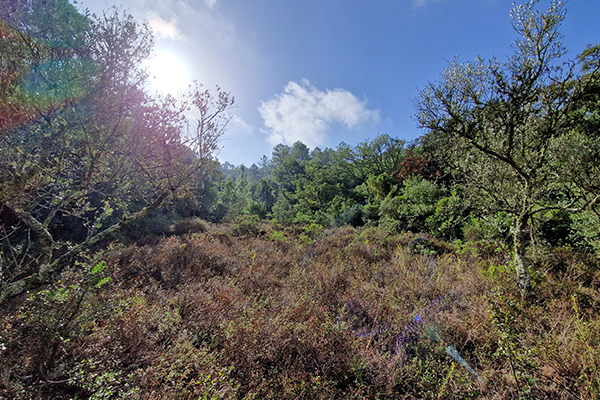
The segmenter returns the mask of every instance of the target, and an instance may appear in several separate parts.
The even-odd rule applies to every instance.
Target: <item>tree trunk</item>
[[[525,255],[527,246],[528,216],[517,218],[517,221],[514,227],[513,235],[514,243],[514,261],[517,278],[517,284],[523,298],[529,298],[534,295],[529,270],[525,260]]]

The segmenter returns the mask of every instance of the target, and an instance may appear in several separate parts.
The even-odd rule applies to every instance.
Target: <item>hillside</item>
[[[383,229],[342,227],[321,231],[264,224],[215,225],[196,221],[194,233],[156,238],[145,244],[115,245],[61,276],[57,283],[9,302],[0,320],[0,397],[15,399],[405,399],[592,399],[600,395],[600,317],[600,276],[597,258],[563,248],[535,250],[528,255],[536,288],[536,299],[521,300],[507,248],[490,242],[449,243],[414,234],[393,234]]]

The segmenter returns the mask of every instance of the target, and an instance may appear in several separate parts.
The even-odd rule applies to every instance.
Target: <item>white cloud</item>
[[[268,141],[274,145],[281,143],[290,145],[297,141],[301,141],[311,148],[325,145],[327,134],[333,124],[340,124],[348,128],[352,128],[367,121],[379,121],[379,112],[375,110],[367,110],[366,101],[362,101],[345,89],[336,89],[321,91],[317,90],[307,79],[300,82],[289,82],[284,89],[284,93],[278,95],[273,99],[263,102],[259,108],[268,136]]]
[[[209,8],[213,8],[216,5],[217,1],[218,0],[205,0],[205,1]]]
[[[185,36],[181,33],[177,26],[177,18],[173,17],[168,21],[167,21],[156,14],[157,13],[150,12],[147,16],[148,23],[154,34],[156,38],[161,39],[180,40],[184,40]]]

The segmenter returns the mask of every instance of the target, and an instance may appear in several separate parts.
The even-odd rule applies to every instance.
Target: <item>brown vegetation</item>
[[[17,399],[416,399],[587,399],[598,395],[600,381],[598,259],[559,249],[532,257],[538,291],[537,299],[526,304],[517,291],[509,254],[484,243],[450,244],[411,234],[393,235],[381,229],[344,227],[325,231],[313,244],[304,230],[265,225],[253,228],[203,223],[200,232],[163,238],[154,244],[114,247],[101,255],[106,264],[96,261],[64,274],[56,285],[7,303],[0,319],[0,397]],[[454,348],[473,371],[449,355]]]

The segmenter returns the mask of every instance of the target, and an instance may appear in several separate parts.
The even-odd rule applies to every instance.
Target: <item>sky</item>
[[[220,161],[249,166],[265,155],[271,157],[272,148],[279,143],[290,145],[300,140],[310,148],[336,148],[341,141],[353,146],[384,133],[411,142],[423,134],[414,118],[414,100],[428,83],[435,81],[452,59],[468,61],[478,56],[504,59],[513,52],[511,45],[517,37],[509,19],[514,0],[79,0],[77,6],[98,14],[113,5],[121,6],[154,31],[156,59],[167,60],[155,67],[163,69],[152,76],[166,75],[173,80],[168,83],[171,88],[194,79],[211,89],[218,86],[235,97],[235,105],[217,156]],[[572,0],[567,4],[568,14],[562,25],[563,41],[569,51],[568,57],[575,58],[588,44],[600,42],[600,0]],[[550,5],[550,0],[541,0],[538,7],[545,9]]]

